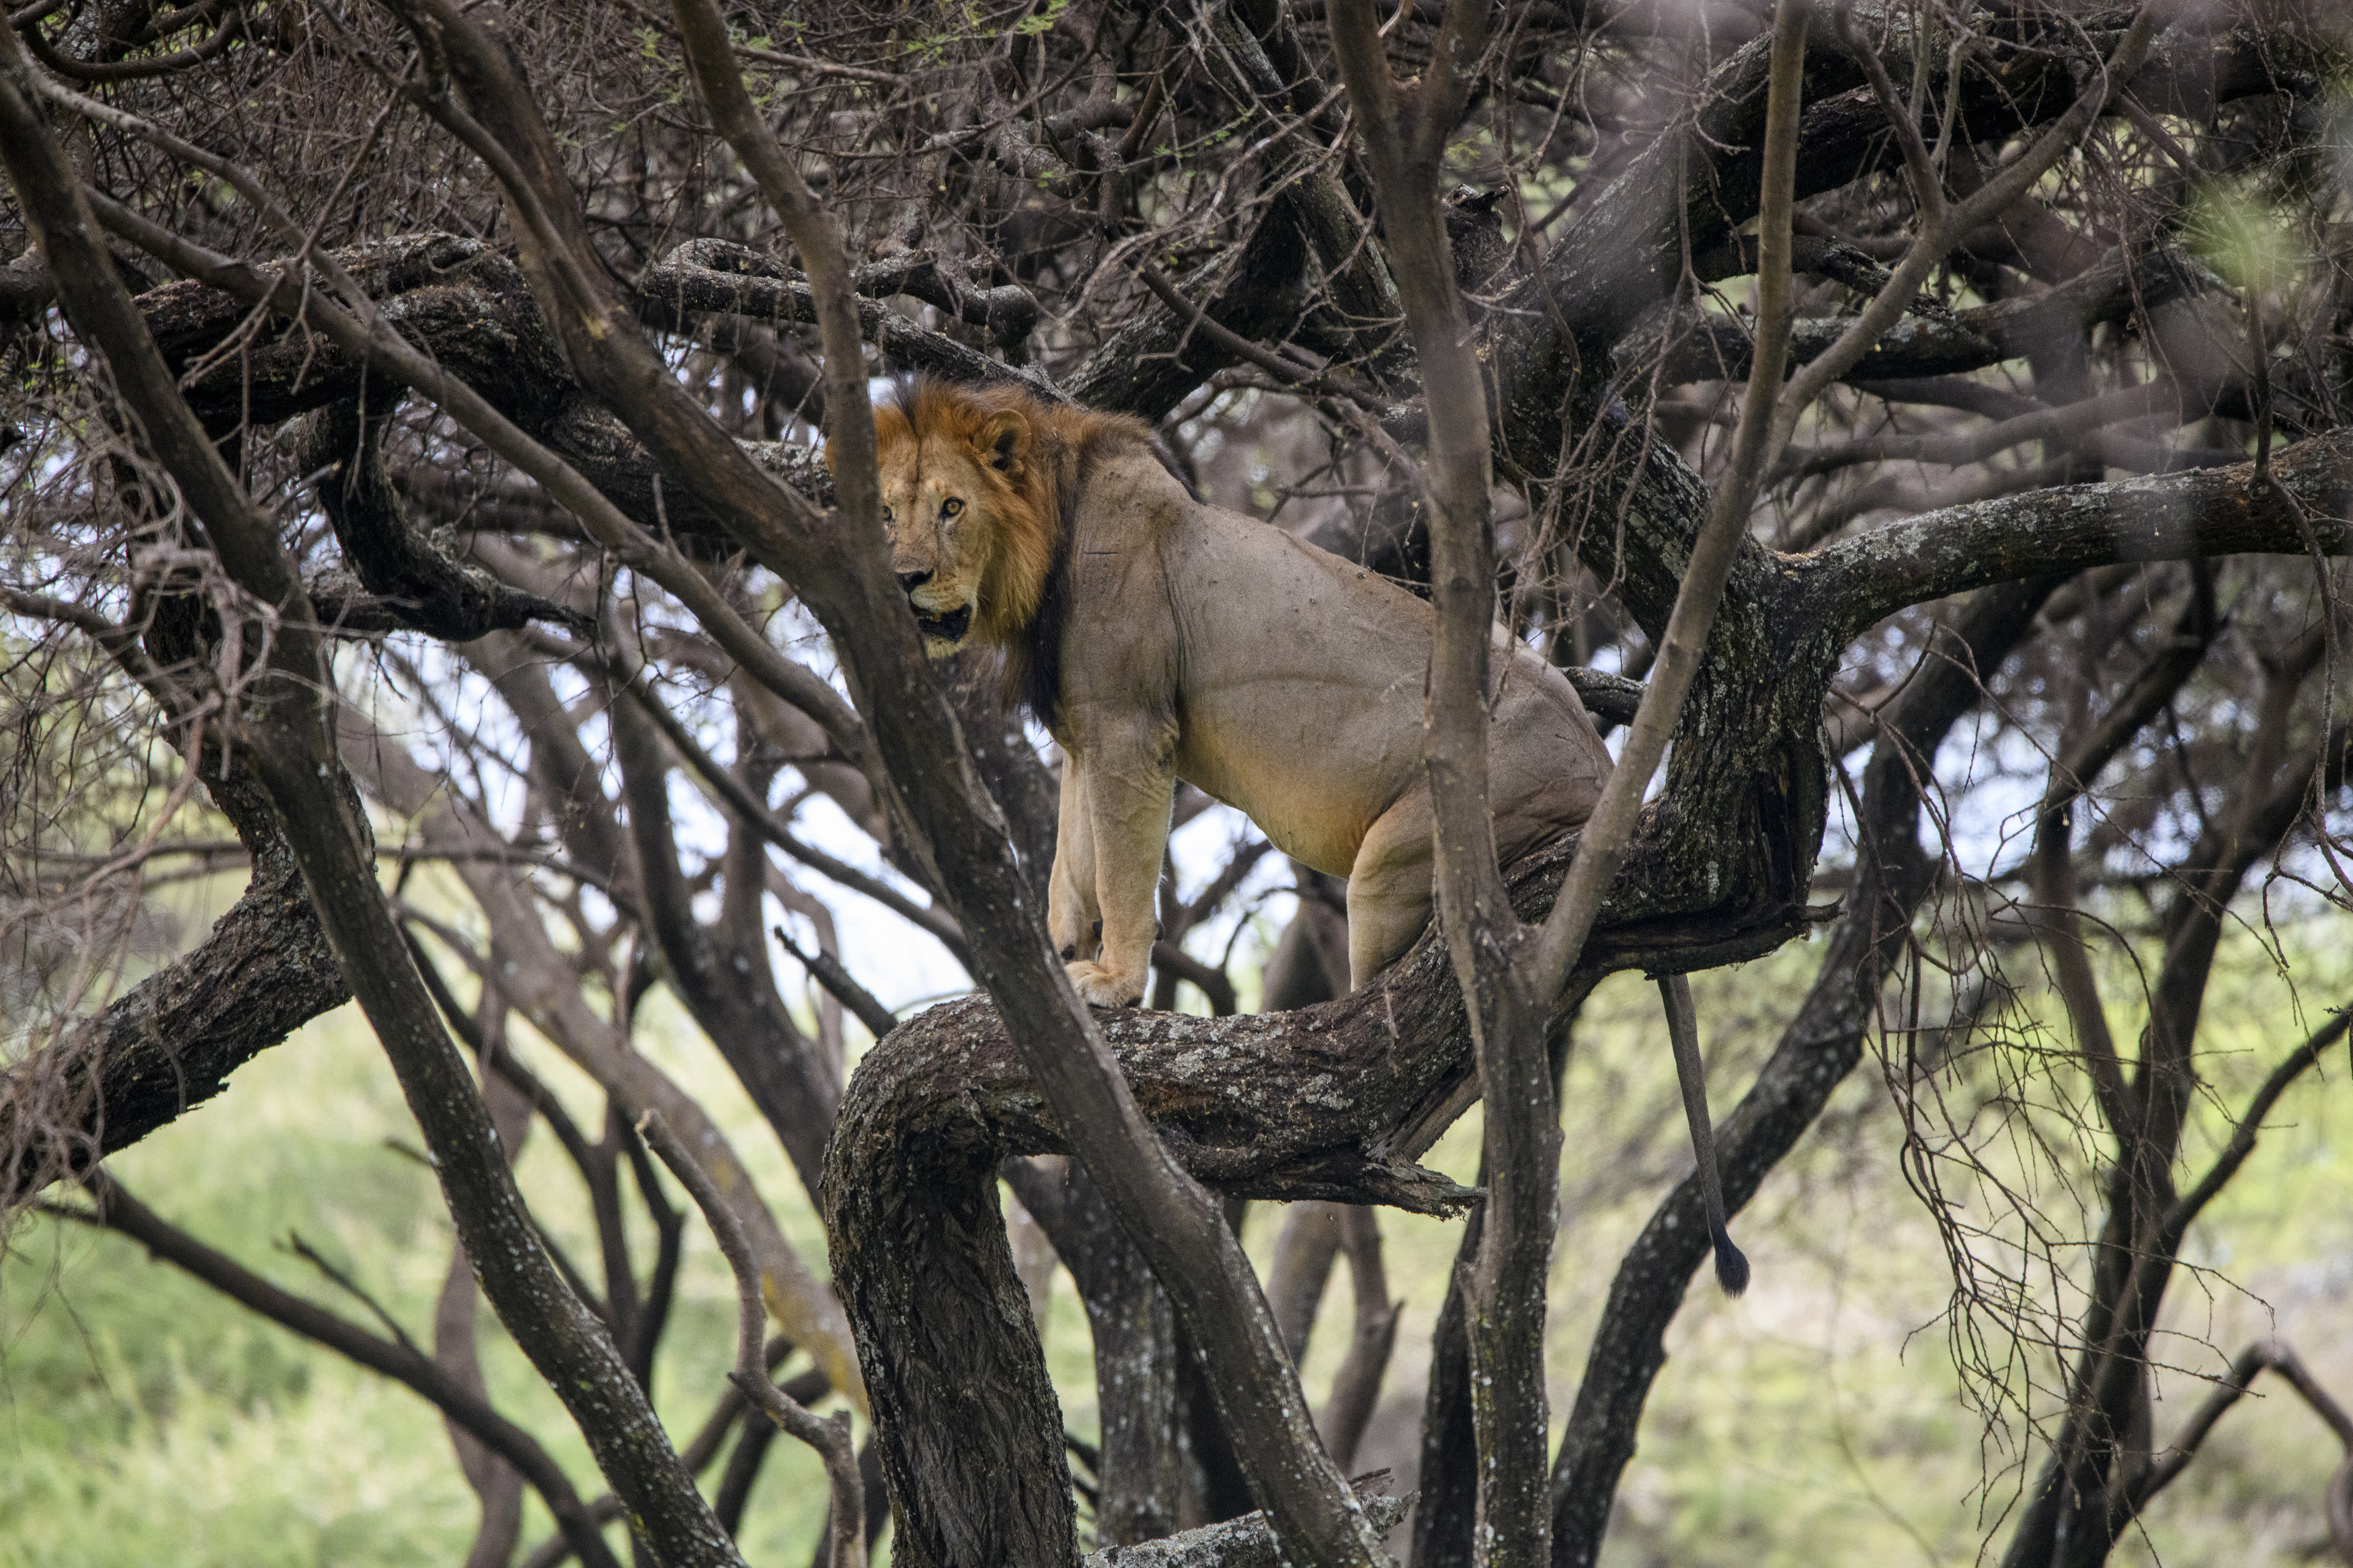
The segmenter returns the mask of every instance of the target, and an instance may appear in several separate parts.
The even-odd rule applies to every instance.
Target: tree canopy
[[[1965,1389],[2021,1458],[1986,1546],[2015,1568],[2104,1562],[2259,1372],[2276,1370],[2353,1449],[2353,1418],[2286,1344],[2248,1348],[2185,1422],[2151,1404],[2186,1235],[2346,1037],[2345,997],[2306,994],[2292,928],[2348,929],[2348,531],[2353,531],[2353,35],[2328,3],[1265,0],[478,5],[34,1],[0,33],[0,295],[5,1039],[3,1201],[104,1227],[433,1402],[483,1507],[473,1563],[516,1561],[526,1488],[557,1528],[530,1560],[611,1563],[623,1517],[643,1562],[723,1564],[772,1432],[817,1446],[834,1491],[821,1556],[948,1565],[1076,1562],[1081,1512],[1120,1561],[1375,1563],[1400,1510],[1347,1484],[1392,1349],[1377,1207],[1471,1216],[1430,1357],[1409,1548],[1415,1563],[1592,1563],[1707,1232],[1699,1178],[1680,1182],[1622,1259],[1569,1407],[1549,1411],[1543,1356],[1562,1159],[1556,1098],[1578,1009],[1607,974],[1682,977],[1819,940],[1813,981],[1720,1127],[1725,1194],[1736,1212],[1871,1062],[1903,1124],[1903,1175],[1944,1229]],[[1351,993],[1337,888],[1236,823],[1217,863],[1168,867],[1146,1007],[1084,1008],[1044,935],[1055,753],[977,658],[928,664],[882,550],[870,403],[878,378],[921,374],[1136,416],[1188,484],[1431,597],[1430,738],[1440,915],[1404,961]],[[488,1397],[470,1328],[431,1347],[274,1286],[132,1194],[104,1162],[195,1111],[300,1025],[355,999],[396,1073],[459,1237],[437,1326],[471,1321],[473,1283],[565,1406],[603,1479],[591,1489]],[[1621,759],[1585,832],[1502,867],[1484,826],[1484,685],[1494,621],[1567,673]],[[688,1225],[702,1223],[742,1283],[737,1366],[702,1435],[667,1432],[649,1399]],[[804,1256],[712,1110],[635,1043],[659,986],[727,1063],[828,1227],[829,1259]],[[1101,1442],[1066,1434],[999,1184],[1048,1237],[1093,1328]],[[2202,1030],[2219,951],[2237,932],[2263,943],[2306,1019],[2242,1094]],[[551,1241],[511,1168],[543,1123],[590,1195],[594,1265]],[[1320,1412],[1295,1370],[1326,1279],[1345,1256],[1359,1302],[1349,1356]],[[204,933],[168,931],[169,887],[241,868],[245,893]],[[584,1126],[532,1068],[527,1036],[600,1087],[603,1124]],[[1235,1239],[1240,1203],[1294,1205],[1264,1281]],[[1420,1161],[1484,1097],[1476,1188]],[[973,994],[894,1014],[914,943]],[[2337,1550],[2353,1558],[2353,1461],[2324,1502]]]

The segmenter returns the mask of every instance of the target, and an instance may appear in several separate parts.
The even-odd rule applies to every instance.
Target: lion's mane
[[[876,412],[878,449],[888,450],[895,442],[944,438],[970,454],[984,491],[981,511],[994,533],[994,545],[980,586],[975,634],[1002,652],[1005,698],[1023,705],[1042,723],[1054,729],[1060,681],[1060,649],[1070,601],[1069,550],[1073,530],[1072,508],[1089,466],[1112,447],[1150,440],[1149,426],[1135,417],[1043,402],[1018,385],[973,386],[921,376],[902,379]],[[1002,430],[1008,416],[1027,434],[1011,473],[995,468],[992,429]]]

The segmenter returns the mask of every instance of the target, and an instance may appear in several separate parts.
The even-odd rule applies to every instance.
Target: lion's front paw
[[[1144,990],[1143,976],[1125,977],[1092,961],[1082,960],[1066,964],[1069,975],[1082,1000],[1090,1005],[1110,1007],[1131,1006],[1141,1001]]]

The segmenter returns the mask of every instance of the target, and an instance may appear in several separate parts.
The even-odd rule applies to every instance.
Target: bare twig
[[[822,1458],[832,1492],[831,1519],[832,1562],[839,1566],[864,1563],[864,1497],[847,1409],[821,1419],[770,1381],[765,1351],[766,1313],[762,1300],[760,1273],[737,1215],[702,1168],[655,1112],[644,1111],[636,1126],[641,1137],[686,1189],[702,1213],[736,1282],[738,1300],[738,1355],[728,1381],[779,1428],[816,1449]]]
[[[2202,1444],[2226,1412],[2248,1393],[2256,1376],[2265,1370],[2275,1371],[2289,1383],[2348,1449],[2348,1463],[2353,1463],[2353,1415],[2318,1383],[2291,1348],[2276,1340],[2263,1340],[2248,1346],[2233,1362],[2216,1386],[2159,1457],[2154,1458],[2131,1489],[2131,1508],[2137,1512],[2188,1468]],[[2332,1528],[2343,1534],[2332,1517]]]
[[[773,930],[777,942],[844,1005],[849,1008],[878,1040],[895,1027],[897,1020],[893,1014],[848,972],[839,960],[823,951],[805,952],[780,925]]]

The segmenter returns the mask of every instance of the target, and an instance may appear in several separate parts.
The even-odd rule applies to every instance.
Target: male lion
[[[1145,426],[1130,418],[1045,405],[1016,388],[967,388],[919,379],[876,411],[881,491],[893,564],[932,656],[951,656],[972,637],[1004,650],[1009,682],[1065,752],[1048,925],[1082,996],[1093,1005],[1127,1005],[1142,998],[1155,928],[1154,900],[1177,778],[1245,812],[1286,855],[1346,880],[1352,984],[1361,985],[1414,942],[1432,908],[1431,813],[1424,762],[1424,691],[1435,612],[1412,593],[1264,523],[1199,502],[1153,456]],[[1506,861],[1588,819],[1612,763],[1569,682],[1499,626],[1489,749],[1495,848]]]

